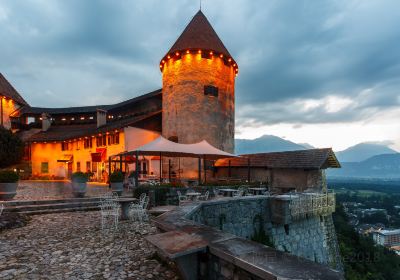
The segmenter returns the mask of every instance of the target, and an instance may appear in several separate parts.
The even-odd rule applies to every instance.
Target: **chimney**
[[[41,114],[42,122],[42,131],[46,131],[50,128],[51,124],[51,116],[49,114],[43,113]]]
[[[96,115],[97,123],[97,128],[98,128],[105,125],[107,120],[106,119],[107,115],[107,111],[101,109],[97,109],[97,117]]]

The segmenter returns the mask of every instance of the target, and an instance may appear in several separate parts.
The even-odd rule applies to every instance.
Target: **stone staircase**
[[[59,213],[63,212],[86,211],[92,211],[100,209],[99,204],[101,198],[97,197],[92,197],[90,198],[74,198],[64,199],[42,200],[18,201],[7,201],[1,202],[4,206],[4,213],[10,213],[15,212],[28,215],[43,214]]]

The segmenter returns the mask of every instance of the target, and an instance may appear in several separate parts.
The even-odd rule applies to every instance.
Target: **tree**
[[[10,131],[0,126],[0,168],[5,168],[11,166],[20,162],[22,158],[24,151],[24,145],[21,139]]]

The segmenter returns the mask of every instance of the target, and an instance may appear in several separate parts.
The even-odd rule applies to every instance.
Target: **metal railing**
[[[304,218],[307,216],[327,215],[333,213],[335,210],[336,199],[334,191],[329,191],[325,193],[297,193],[291,197],[289,206],[291,218],[295,220]]]

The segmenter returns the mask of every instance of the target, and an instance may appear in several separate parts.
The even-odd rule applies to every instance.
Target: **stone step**
[[[4,212],[16,212],[35,211],[57,209],[61,210],[62,209],[66,209],[73,208],[71,209],[80,208],[95,207],[99,208],[99,201],[88,201],[86,202],[73,202],[57,203],[43,204],[23,205],[11,206],[7,206],[4,208]]]
[[[101,199],[101,197],[88,197],[84,198],[70,198],[60,199],[40,200],[25,200],[15,201],[17,200],[9,201],[4,201],[0,203],[4,205],[6,207],[12,206],[27,205],[33,205],[54,204],[64,203],[77,202],[90,202],[95,201],[99,202]]]

